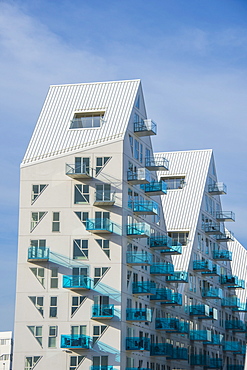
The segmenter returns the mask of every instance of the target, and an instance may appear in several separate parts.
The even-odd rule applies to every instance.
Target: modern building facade
[[[151,137],[156,134],[156,124],[147,116],[140,80],[51,86],[21,166],[19,245],[15,326],[14,369],[100,370],[150,370],[190,369],[195,366],[228,370],[242,370],[245,350],[245,330],[246,292],[244,278],[246,271],[246,252],[225,227],[224,222],[234,220],[234,213],[222,211],[220,197],[227,189],[217,181],[212,151],[204,151],[165,153],[153,153]]]
[[[12,370],[12,353],[13,349],[12,332],[10,331],[3,331],[5,332],[0,332],[0,370]]]

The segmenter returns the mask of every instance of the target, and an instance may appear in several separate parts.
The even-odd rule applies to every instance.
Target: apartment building
[[[245,292],[246,251],[225,227],[225,222],[234,220],[233,212],[222,212],[220,198],[227,188],[217,180],[212,151],[204,151],[165,153],[154,154],[151,139],[157,132],[157,127],[147,114],[140,80],[51,86],[21,165],[19,241],[15,324],[14,369],[102,370],[157,370],[190,369],[195,366],[228,370],[242,370],[245,350],[245,323],[246,299]]]
[[[4,332],[0,332],[0,370],[12,370],[12,343],[12,332],[10,331],[2,331]]]

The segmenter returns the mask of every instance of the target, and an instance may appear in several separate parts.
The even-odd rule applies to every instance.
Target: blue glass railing
[[[190,364],[194,366],[206,366],[208,363],[208,357],[205,355],[196,355],[192,354],[191,356],[190,354]]]
[[[157,264],[153,264],[150,268],[150,274],[157,275],[165,275],[163,276],[172,275],[174,272],[174,266],[170,263],[155,263]]]
[[[223,234],[224,232],[224,228],[222,224],[220,223],[211,222],[207,222],[202,224],[202,229],[203,229],[205,233],[213,235],[219,234]]]
[[[182,295],[181,293],[173,292],[172,292],[169,300],[162,302],[163,306],[164,305],[181,306],[182,304]]]
[[[154,122],[150,119],[145,119],[147,120],[143,120],[140,122],[134,122],[134,131],[137,135],[142,136],[156,135],[157,131],[157,126],[155,122]]]
[[[132,207],[128,207],[131,208],[132,208],[134,213],[141,214],[150,214],[157,215],[159,212],[159,206],[156,202],[152,201],[136,201],[132,202]]]
[[[240,288],[245,289],[245,280],[240,279],[236,276],[232,275],[221,275],[220,278],[220,282],[222,285],[226,285],[230,288],[236,288],[234,289]]]
[[[169,276],[166,276],[166,281],[168,282],[172,282],[170,283],[174,282],[187,283],[188,281],[188,272],[186,271],[174,271],[173,275]]]
[[[212,345],[223,345],[224,336],[221,334],[212,334],[210,343],[208,340],[207,343],[207,344]]]
[[[150,253],[144,252],[127,252],[126,255],[126,261],[128,264],[135,265],[151,265],[152,263],[152,256]]]
[[[148,169],[152,171],[153,170],[159,170],[163,171],[165,170],[169,170],[169,162],[167,159],[158,157],[146,157],[145,160],[145,165]]]
[[[215,235],[216,240],[219,242],[223,242],[232,240],[233,242],[234,238],[234,234],[230,231],[225,231],[223,234]]]
[[[203,272],[212,272],[213,270],[213,266],[212,261],[208,260],[206,261],[193,261],[193,270]]]
[[[226,320],[225,323],[225,328],[229,330],[232,330],[238,332],[243,332],[247,331],[247,328],[245,323],[241,320]]]
[[[227,298],[223,298],[221,301],[221,305],[225,307],[240,307],[240,299],[236,297],[231,297]]]
[[[145,295],[151,295],[155,294],[156,290],[156,285],[154,282],[146,281],[140,281],[138,282],[133,282],[132,285],[132,294]]]
[[[147,321],[151,322],[152,320],[152,310],[148,308],[147,309],[143,309],[127,308],[126,311],[126,321]]]
[[[228,363],[227,368],[227,370],[244,370],[244,365],[231,364],[230,366]]]
[[[78,289],[86,289],[88,290],[92,288],[92,279],[87,276],[81,275],[63,275],[63,288]]]
[[[222,289],[218,288],[214,288],[210,287],[212,288],[207,289],[209,288],[202,289],[202,297],[210,299],[220,299],[224,296],[223,295]]]
[[[163,289],[156,289],[156,290],[155,294],[150,297],[150,300],[159,301],[168,301],[170,300],[172,296],[172,292],[171,290],[166,288],[161,288]]]
[[[93,370],[114,370],[113,366],[109,365],[111,366],[103,366],[105,365],[96,366],[92,365],[90,369]]]
[[[223,347],[223,351],[238,352],[239,352],[239,353],[243,351],[243,349],[241,343],[236,341],[225,341]]]
[[[223,368],[223,360],[220,358],[209,358],[207,366],[208,368],[213,369]]]
[[[167,356],[171,357],[172,355],[173,346],[171,344],[167,343],[158,343],[154,344],[151,344],[150,349],[150,356]]]
[[[201,304],[203,305],[194,305],[188,306],[190,305],[185,306],[185,312],[192,316],[205,317],[209,317],[210,315],[210,309],[208,305]]]
[[[189,336],[190,340],[195,341],[211,342],[212,336],[211,331],[207,330],[192,330],[189,332]]]
[[[174,347],[173,349],[172,347],[172,354],[168,356],[169,359],[180,360],[187,360],[188,358],[188,352],[187,348],[178,348]]]
[[[238,307],[233,307],[232,310],[234,311],[243,312],[247,312],[247,303],[245,302],[240,302]]]
[[[217,260],[228,261],[232,261],[232,252],[227,250],[221,250],[217,251],[213,251],[213,259]]]
[[[90,337],[85,335],[61,335],[61,348],[78,349],[89,349],[90,347]]]
[[[86,222],[86,230],[89,231],[94,232],[92,231],[104,232],[108,232],[112,233],[113,231],[113,223],[107,218],[97,218],[95,219],[87,219]]]
[[[28,250],[28,260],[44,261],[48,261],[49,259],[49,248],[45,247],[41,247],[31,246]]]
[[[172,245],[172,238],[166,235],[162,236],[154,236],[150,237],[149,242],[150,248],[155,249],[170,249],[170,248]]]
[[[235,221],[235,213],[231,211],[216,211],[215,216],[216,219],[221,222],[234,221]]]
[[[141,337],[143,338],[135,337],[127,337],[126,340],[126,350],[130,350],[135,351],[135,350],[140,351],[149,351],[150,349],[150,340],[149,338]]]
[[[167,184],[162,180],[161,180],[157,182],[153,181],[148,184],[146,184],[140,185],[140,187],[146,194],[153,195],[160,195],[167,194]]]
[[[127,172],[127,181],[133,184],[145,184],[150,182],[151,180],[151,175],[148,169],[144,168],[138,168],[135,172],[130,170],[128,171]]]
[[[114,315],[114,305],[112,304],[108,305],[104,304],[106,305],[93,305],[92,308],[92,318],[112,318]]]
[[[189,325],[188,323],[183,321],[179,321],[179,319],[175,318],[156,318],[155,323],[155,329],[159,330],[163,330],[168,332],[179,333],[188,333],[189,331]]]
[[[149,237],[150,235],[151,230],[150,225],[144,222],[140,222],[142,223],[135,223],[127,225],[127,236],[138,238],[141,237]]]
[[[76,178],[85,177],[92,177],[92,169],[90,168],[85,164],[78,165],[74,164],[66,164],[66,175]]]
[[[208,192],[212,194],[212,195],[216,195],[225,194],[227,193],[227,189],[226,185],[222,182],[217,182],[213,184],[209,184],[208,187]]]
[[[161,250],[160,252],[165,254],[168,255],[175,255],[182,254],[182,246],[179,242],[178,245],[172,245],[169,249]]]
[[[201,273],[204,274],[212,276],[220,276],[221,272],[221,269],[219,265],[215,264],[213,264],[212,271],[206,271]]]

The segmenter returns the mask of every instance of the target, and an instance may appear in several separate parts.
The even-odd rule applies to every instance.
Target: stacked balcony
[[[236,297],[230,297],[228,298],[223,298],[221,302],[221,303],[223,307],[236,308],[240,307],[240,299]]]
[[[246,346],[242,346],[240,342],[234,341],[226,341],[224,342],[223,351],[228,352],[232,352],[240,354],[245,354],[246,348]]]
[[[145,160],[145,166],[148,170],[153,171],[168,171],[169,169],[169,162],[167,159],[158,157],[146,157]]]
[[[208,187],[208,193],[210,193],[212,195],[222,195],[227,193],[227,189],[226,185],[222,182],[216,182],[213,184],[209,184]]]
[[[181,243],[177,242],[176,243],[173,239],[172,244],[169,249],[161,250],[160,252],[164,254],[165,255],[181,255],[182,253],[182,247]]]
[[[106,305],[93,305],[92,308],[92,319],[112,319],[114,316],[114,306],[112,303],[111,305],[107,304],[108,305],[104,304]]]
[[[169,300],[162,302],[162,305],[173,306],[182,306],[182,295],[181,293],[173,292],[172,292]]]
[[[207,363],[206,367],[210,369],[222,369],[223,367],[223,360],[220,358],[209,358]]]
[[[188,272],[186,271],[174,271],[173,275],[169,276],[166,276],[166,281],[172,283],[188,283]]]
[[[171,344],[167,343],[157,343],[155,344],[151,344],[150,351],[150,356],[166,356],[171,357],[172,355],[173,350],[173,346]]]
[[[152,263],[152,256],[150,253],[144,252],[133,252],[131,251],[126,253],[126,260],[127,264],[137,266],[150,266]]]
[[[147,119],[145,120],[141,120],[141,122],[135,122],[134,125],[134,133],[138,136],[149,136],[156,135],[157,131],[157,126],[155,122],[154,123],[151,119]]]
[[[214,288],[210,287],[211,288],[206,288],[202,289],[202,297],[208,299],[222,299],[223,296],[222,289],[218,288]]]
[[[150,300],[160,302],[168,302],[170,301],[172,296],[172,292],[171,290],[166,288],[161,288],[163,289],[156,289],[156,290],[155,294],[150,297]]]
[[[166,276],[173,275],[174,271],[174,266],[170,263],[160,262],[162,263],[157,263],[152,265],[150,268],[150,273],[151,275]]]
[[[226,330],[231,330],[235,332],[246,332],[247,330],[246,324],[241,320],[226,320],[225,322],[225,326]]]
[[[203,304],[199,304],[197,305],[185,306],[185,309],[187,313],[189,313],[190,316],[195,316],[209,318],[210,316],[210,309],[208,305]]]
[[[157,182],[155,181],[153,181],[147,184],[141,185],[141,188],[144,190],[145,194],[150,195],[148,196],[162,195],[167,194],[167,184],[162,180],[161,180]]]
[[[215,216],[216,220],[220,222],[235,222],[235,216],[234,212],[230,211],[216,211]]]
[[[72,349],[89,349],[90,347],[90,337],[85,335],[61,335],[61,348]]]
[[[234,311],[243,312],[247,312],[247,303],[245,302],[240,302],[238,307],[233,307],[232,310]]]
[[[150,340],[149,338],[141,337],[127,337],[126,340],[126,351],[149,351],[150,349]]]
[[[204,261],[193,261],[193,269],[194,271],[203,272],[212,273],[213,269],[213,266],[212,261],[208,260]]]
[[[211,331],[207,330],[191,330],[189,333],[189,337],[191,341],[211,342],[212,336]]]
[[[196,355],[192,354],[190,357],[190,364],[193,366],[203,366],[204,368],[213,369],[222,369],[223,367],[223,360],[219,358],[211,358],[205,355]]]
[[[127,230],[126,232],[128,237],[131,238],[143,238],[150,237],[151,230],[150,225],[144,222],[139,222],[141,223],[136,223],[128,224],[126,228]]]
[[[154,282],[146,281],[141,281],[137,282],[133,282],[132,287],[132,294],[135,295],[154,295],[156,291],[156,285]]]
[[[64,275],[63,278],[63,288],[71,289],[86,290],[90,290],[92,287],[92,279],[87,276],[81,275]]]
[[[140,184],[145,184],[150,183],[151,179],[151,176],[149,170],[146,168],[138,168],[136,172],[132,171],[129,170],[127,173],[127,181],[131,184],[135,185]]]
[[[183,348],[173,347],[172,349],[172,353],[167,358],[167,360],[188,360],[188,352],[187,348]]]
[[[139,322],[152,322],[152,310],[148,308],[143,309],[127,308],[126,311],[126,321]]]
[[[108,191],[96,191],[95,193],[94,206],[110,206],[114,205],[115,201],[115,193]]]
[[[98,218],[94,219],[87,219],[86,222],[86,230],[91,232],[92,233],[113,233],[114,229],[114,225],[112,221],[111,221],[107,218]]]
[[[134,201],[131,208],[132,208],[134,213],[140,215],[156,215],[158,214],[159,206],[156,202],[152,201]]]
[[[242,365],[233,364],[229,365],[228,363],[227,368],[227,370],[244,370],[244,367],[246,366]]]
[[[45,247],[41,247],[31,246],[28,250],[28,261],[31,262],[45,262],[49,261],[49,248]]]
[[[219,243],[220,242],[234,241],[234,234],[230,231],[226,230],[223,234],[217,235],[216,234],[216,239]]]
[[[220,278],[220,283],[227,286],[227,288],[238,289],[245,289],[245,281],[241,279],[240,280],[237,276],[231,275],[221,275]]]
[[[164,236],[154,236],[150,237],[149,241],[150,247],[151,249],[158,250],[170,250],[170,249],[172,246],[172,238],[167,235],[162,235]]]
[[[83,179],[92,178],[92,169],[87,166],[84,164],[80,165],[72,164],[66,164],[66,175],[74,179]]]
[[[202,274],[213,276],[220,276],[221,270],[220,266],[216,264],[213,264],[213,266],[212,271],[208,272],[202,272]]]
[[[220,250],[216,251],[217,250],[213,251],[213,258],[214,260],[225,261],[232,261],[232,252],[227,250]]]
[[[179,321],[179,319],[175,318],[156,318],[155,323],[155,329],[158,330],[163,330],[170,333],[177,333],[184,334],[189,332],[189,325],[188,323],[183,321]]]
[[[208,223],[203,223],[202,228],[206,234],[213,235],[220,235],[224,233],[224,229],[222,224],[213,222],[206,222]]]
[[[219,346],[223,345],[224,336],[221,334],[212,334],[211,337],[211,341],[207,341],[203,344],[213,345],[215,346]]]

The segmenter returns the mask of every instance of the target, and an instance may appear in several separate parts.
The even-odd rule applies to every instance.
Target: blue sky
[[[19,177],[19,165],[23,156],[50,84],[98,81],[138,78],[142,80],[149,117],[158,123],[158,134],[153,141],[156,151],[162,151],[213,148],[215,155],[218,177],[228,185],[228,195],[222,197],[223,209],[236,211],[236,222],[230,228],[242,243],[247,246],[247,238],[245,231],[247,220],[247,199],[246,195],[247,117],[246,105],[247,89],[247,22],[247,0],[151,0],[120,1],[114,0],[28,0],[0,1],[0,84],[1,120],[0,151],[2,168],[0,200],[0,240],[1,254],[0,281],[0,331],[12,329],[13,325],[17,244]]]

